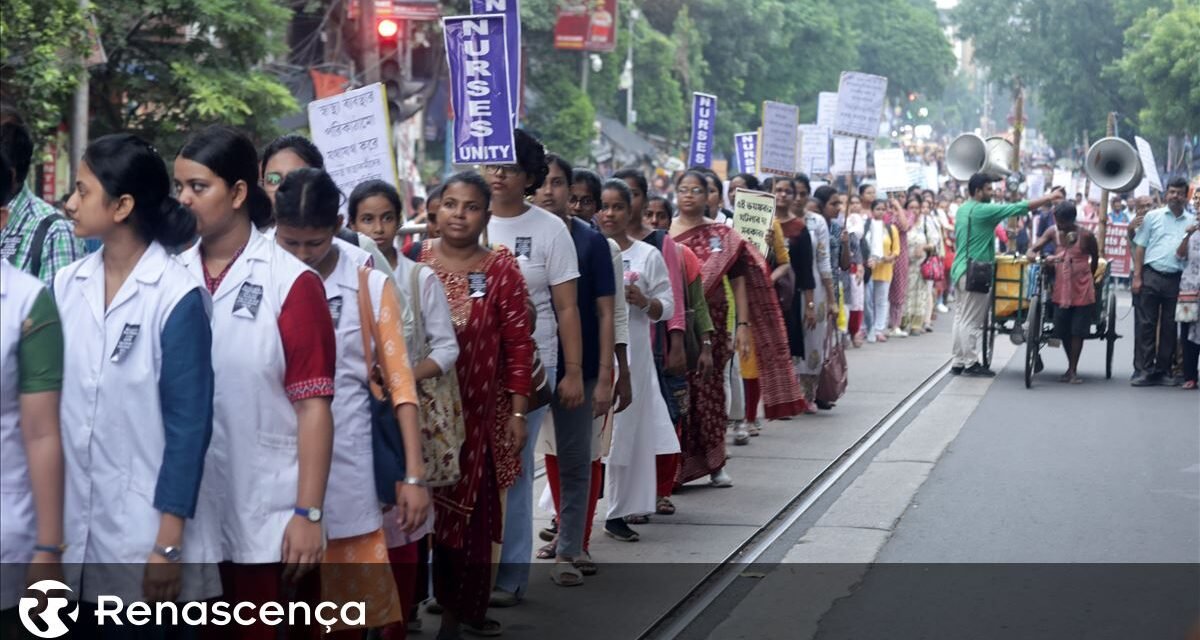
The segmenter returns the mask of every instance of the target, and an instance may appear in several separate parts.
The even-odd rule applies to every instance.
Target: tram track
[[[710,571],[679,601],[656,619],[637,636],[638,640],[667,640],[679,637],[715,602],[731,587],[746,568],[759,561],[821,498],[850,473],[857,463],[874,448],[876,444],[905,419],[949,375],[950,363],[948,359],[936,370],[803,487],[765,524],[749,536]],[[545,474],[544,469],[539,469],[538,478]]]

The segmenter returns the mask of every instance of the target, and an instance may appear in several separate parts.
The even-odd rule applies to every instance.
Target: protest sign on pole
[[[843,136],[871,140],[877,137],[883,111],[888,81],[886,77],[856,72],[842,72],[840,81],[837,102],[837,109],[832,133],[836,136]]]
[[[704,93],[694,92],[693,97],[691,137],[688,160],[689,166],[701,166],[707,168],[711,166],[712,160],[713,133],[715,125],[717,102],[716,96]]]
[[[867,153],[866,144],[859,140],[840,136],[835,136],[833,142],[833,160],[830,172],[836,174],[845,174],[850,172],[852,159],[854,173],[861,175],[865,174],[867,167]],[[855,145],[858,141],[858,150],[855,154]]]
[[[449,68],[451,101],[453,114],[453,164],[510,164],[516,162],[513,126],[513,97],[509,92],[506,19],[503,14],[443,17],[444,37]]]
[[[1060,186],[1069,191],[1073,189],[1073,176],[1071,171],[1064,169],[1054,169],[1052,183],[1051,187]],[[1073,193],[1068,193],[1068,197],[1073,197]]]
[[[505,16],[507,69],[508,73],[508,88],[512,109],[513,126],[517,127],[517,119],[520,112],[520,104],[522,80],[521,57],[522,38],[520,17],[519,0],[471,0],[471,13],[480,15],[501,14]]]
[[[739,172],[753,175],[757,173],[758,131],[735,134],[734,139],[735,155]]]
[[[838,94],[835,92],[820,92],[818,96],[817,119],[816,124],[824,128],[827,132],[831,133],[835,122],[837,111],[837,100]]]
[[[1028,174],[1026,181],[1027,187],[1026,200],[1033,200],[1041,198],[1045,191],[1045,175],[1039,172]]]
[[[1144,139],[1139,136],[1135,136],[1135,142],[1142,165],[1144,174],[1148,180],[1150,187],[1159,191],[1164,191],[1160,176],[1158,172],[1152,148],[1150,144]]]
[[[759,144],[760,149],[759,172],[778,175],[790,175],[794,173],[796,166],[797,138],[797,128],[799,117],[799,109],[794,105],[764,100],[762,111],[762,126]]]
[[[1136,197],[1149,196],[1151,195],[1149,178],[1143,177],[1138,186],[1134,188],[1133,196]]]
[[[1101,253],[1109,262],[1111,269],[1110,274],[1114,277],[1130,277],[1132,268],[1132,255],[1128,238],[1128,223],[1118,223],[1108,222],[1105,231],[1104,246]],[[1077,222],[1078,225],[1093,233],[1097,233],[1098,224],[1094,222]]]
[[[768,252],[767,234],[771,227],[775,209],[775,197],[771,194],[757,191],[737,189],[734,207],[734,229],[758,249],[764,257]]]
[[[325,168],[343,194],[348,196],[359,183],[377,179],[397,187],[395,157],[392,152],[390,120],[387,113],[387,102],[383,85],[377,83],[311,102],[307,106],[309,126],[312,139],[324,158]],[[346,204],[344,198],[340,210],[345,211]]]
[[[876,149],[874,155],[876,178],[876,188],[878,193],[884,193],[905,190],[910,183],[903,150],[898,148]]]
[[[829,169],[829,143],[828,130],[818,124],[799,124],[800,150],[797,171],[810,175],[827,173]]]
[[[940,190],[940,180],[937,163],[933,164],[927,164],[923,165],[923,182],[924,188],[933,190],[935,193]]]

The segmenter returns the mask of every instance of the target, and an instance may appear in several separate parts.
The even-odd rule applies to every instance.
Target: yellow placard
[[[768,252],[767,234],[771,228],[775,207],[775,197],[769,193],[741,189],[735,191],[734,216],[734,229],[748,241],[755,245],[765,257]]]

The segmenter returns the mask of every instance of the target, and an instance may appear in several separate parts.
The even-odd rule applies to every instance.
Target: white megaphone
[[[1114,192],[1126,192],[1134,189],[1141,183],[1143,176],[1143,169],[1139,154],[1131,144],[1117,137],[1106,137],[1099,140],[1090,147],[1085,158],[1084,171],[1094,184],[1103,189]]]
[[[957,180],[968,180],[973,174],[982,173],[997,181],[1010,174],[1009,164],[1013,148],[1012,144],[1000,137],[991,137],[986,140],[972,133],[965,133],[954,139],[946,150],[946,163],[948,173]]]

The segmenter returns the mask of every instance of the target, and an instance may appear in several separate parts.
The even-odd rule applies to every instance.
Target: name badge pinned
[[[244,282],[239,290],[233,306],[232,315],[252,319],[256,317],[263,295],[263,287],[249,282]]]
[[[532,237],[528,236],[518,236],[515,240],[514,252],[516,257],[528,259],[532,257]]]
[[[338,326],[343,307],[343,296],[336,296],[327,300],[329,309],[335,329]]]
[[[0,258],[7,260],[11,258],[16,253],[21,241],[21,236],[15,235],[4,239],[3,243],[0,246]]]
[[[722,243],[719,237],[714,236],[709,238],[710,251],[715,252],[721,252],[723,247],[722,248]]]
[[[140,331],[140,325],[130,324],[126,323],[118,340],[110,359],[111,362],[116,363],[123,361],[131,349]]]
[[[486,274],[481,272],[470,272],[468,275],[469,298],[481,298],[485,296],[487,292]]]
[[[623,271],[628,273],[631,269],[631,261],[627,259],[622,259],[623,265]]]

